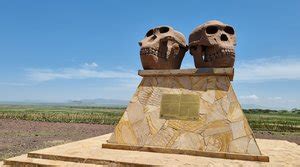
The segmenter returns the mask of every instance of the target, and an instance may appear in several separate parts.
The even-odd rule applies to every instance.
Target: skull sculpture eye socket
[[[151,30],[150,30],[146,33],[146,37],[148,37],[152,35],[153,35],[154,32],[152,28]]]
[[[193,55],[194,59],[195,66],[198,68],[207,67],[217,68],[232,67],[234,66],[235,58],[236,34],[235,29],[231,25],[225,24],[216,20],[212,20],[196,27],[191,33],[189,37],[189,42],[190,54]]]
[[[148,70],[149,69],[179,69],[185,53],[188,49],[188,46],[186,44],[185,38],[183,34],[175,30],[171,27],[166,25],[161,25],[163,26],[158,26],[150,29],[145,33],[145,37],[139,42],[140,48],[140,56],[143,68]]]
[[[206,29],[206,33],[209,34],[214,34],[218,32],[218,27],[216,26],[208,26]]]
[[[197,50],[197,46],[196,45],[192,45],[191,47],[190,45],[190,50]]]
[[[235,33],[233,28],[229,26],[226,26],[224,29],[225,32],[232,35]]]
[[[159,30],[160,33],[165,33],[169,31],[169,28],[167,27],[160,27]]]

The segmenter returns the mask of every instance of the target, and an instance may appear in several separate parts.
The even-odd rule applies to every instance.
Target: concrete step
[[[270,156],[270,162],[245,161],[239,160],[234,160],[218,158],[213,158],[201,156],[196,156],[180,154],[176,154],[160,153],[140,151],[123,150],[102,148],[102,144],[105,144],[111,134],[95,137],[79,141],[52,147],[40,150],[33,151],[25,155],[5,160],[3,165],[18,166],[86,166],[99,166],[103,165],[112,166],[200,166],[275,166],[299,166],[300,154],[300,146],[295,143],[291,143],[287,141],[277,140],[257,139],[257,143],[261,149],[263,154]]]
[[[95,167],[104,166],[102,165],[89,164],[83,163],[71,162],[55,160],[43,159],[35,158],[31,158],[27,157],[27,153],[23,155],[19,156],[4,160],[3,164],[0,163],[0,166],[5,167],[41,167],[58,166],[77,167]]]

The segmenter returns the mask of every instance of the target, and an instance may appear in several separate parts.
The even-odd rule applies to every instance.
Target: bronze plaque
[[[198,119],[199,103],[199,97],[198,95],[190,94],[163,94],[162,96],[160,113],[160,117],[164,119],[188,120],[196,120]]]

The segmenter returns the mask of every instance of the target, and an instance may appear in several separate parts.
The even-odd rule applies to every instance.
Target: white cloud
[[[274,100],[274,101],[278,100],[282,100],[282,97],[269,97],[268,100]]]
[[[29,86],[33,84],[18,82],[0,82],[0,85],[7,86]]]
[[[240,99],[247,100],[257,100],[260,98],[258,96],[253,94],[254,95],[240,96]]]
[[[98,64],[94,62],[90,63],[84,63],[83,67],[86,68],[97,68],[98,66]]]
[[[234,81],[251,82],[286,79],[289,80],[300,80],[300,58],[272,58],[264,59],[259,59],[251,61],[236,64]],[[85,63],[79,68],[64,68],[59,70],[49,69],[28,69],[27,74],[31,80],[38,81],[47,81],[57,79],[75,79],[98,78],[136,78],[137,76],[136,72],[134,71],[118,69],[118,70],[98,70],[98,64],[94,62],[89,63]],[[182,64],[182,68],[192,67],[192,65],[189,61]]]
[[[293,108],[298,107],[300,102],[299,99],[289,99],[277,96],[272,97],[268,97],[262,96],[260,97],[256,95],[252,94],[253,95],[239,96],[239,101],[242,105],[247,106],[246,108],[249,108],[249,105],[251,106],[250,108],[260,108],[277,109],[289,109]]]
[[[264,101],[274,102],[284,100],[282,97],[258,97],[257,95],[253,94],[252,95],[240,96],[239,97],[240,100],[246,102],[246,103],[248,102],[252,103],[253,102],[266,102]]]
[[[274,58],[264,59],[258,59],[253,61],[245,62],[242,63],[237,65],[235,71],[235,76],[234,80],[241,81],[257,81],[278,80],[282,79],[291,80],[300,80],[300,59],[298,58],[288,58],[284,57],[276,58],[272,57]]]
[[[64,68],[59,70],[47,69],[26,69],[28,78],[33,81],[41,82],[59,79],[79,79],[98,78],[137,78],[137,74],[136,73],[132,71],[116,70],[100,70],[95,67],[99,66],[95,63],[91,63],[91,64],[86,63],[80,68]]]
[[[239,97],[240,100],[248,102],[259,101],[270,101],[274,102],[277,101],[284,100],[283,98],[278,96],[274,97],[258,97],[257,95],[253,94],[252,95],[240,96]]]

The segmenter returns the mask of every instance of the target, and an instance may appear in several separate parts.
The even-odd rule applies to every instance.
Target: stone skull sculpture
[[[233,67],[235,59],[235,55],[236,37],[235,32],[233,27],[225,24],[219,21],[213,20],[214,21],[209,21],[199,26],[193,30],[189,37],[189,46],[191,55],[193,55],[196,68],[205,67]]]
[[[166,26],[159,26],[148,31],[143,39],[139,43],[140,47],[140,56],[143,68],[146,69],[179,69],[184,56],[187,49],[188,51],[184,35],[179,32],[174,30],[172,27]]]

